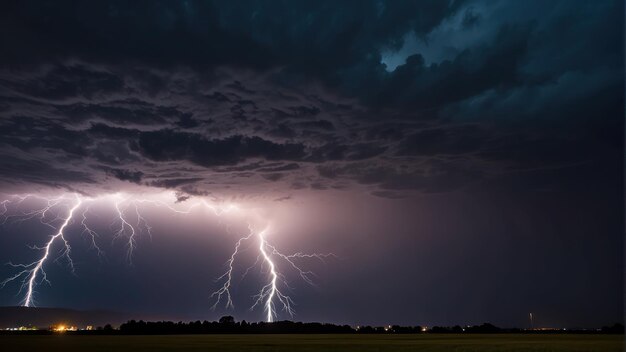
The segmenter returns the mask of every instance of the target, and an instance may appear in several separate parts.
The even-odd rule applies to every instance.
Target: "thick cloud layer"
[[[0,127],[2,138],[0,178],[7,189],[35,184],[91,192],[119,181],[123,184],[170,188],[189,193],[244,192],[269,186],[284,194],[296,189],[361,189],[381,197],[398,198],[417,192],[442,192],[510,182],[533,178],[532,187],[543,189],[561,186],[549,174],[560,171],[567,180],[591,170],[607,170],[621,162],[623,104],[622,3],[614,0],[595,4],[569,1],[512,3],[471,1],[246,2],[91,2],[87,4],[18,1],[4,3],[1,10]]]

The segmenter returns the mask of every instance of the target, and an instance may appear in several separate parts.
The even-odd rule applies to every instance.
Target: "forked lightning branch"
[[[211,202],[204,199],[187,199],[184,205],[175,202],[173,195],[138,196],[119,194],[91,197],[73,194],[50,197],[30,194],[9,196],[0,202],[0,213],[2,224],[30,221],[38,221],[50,228],[50,233],[46,234],[41,244],[31,244],[31,249],[38,253],[34,261],[26,263],[6,263],[14,269],[14,273],[0,283],[1,288],[10,283],[18,283],[18,293],[21,297],[21,304],[26,307],[34,306],[38,285],[51,282],[45,271],[46,266],[60,258],[64,258],[73,273],[75,269],[71,254],[72,248],[67,233],[71,230],[81,232],[99,256],[104,253],[98,243],[103,237],[90,226],[90,220],[95,211],[94,203],[104,203],[114,210],[110,228],[113,241],[123,239],[126,247],[126,260],[132,265],[133,254],[137,246],[137,238],[142,234],[152,235],[152,227],[143,213],[152,207],[163,209],[174,214],[186,215],[201,208],[207,209],[217,216],[224,216],[233,212],[248,212],[235,204]],[[289,289],[283,270],[295,273],[307,284],[314,285],[312,271],[303,269],[299,261],[303,259],[316,259],[322,261],[329,257],[335,257],[332,253],[306,253],[284,254],[267,241],[267,235],[272,228],[267,220],[262,228],[255,228],[251,223],[247,224],[248,231],[240,236],[234,244],[234,249],[226,263],[226,270],[216,281],[219,287],[210,297],[213,301],[212,309],[222,304],[227,308],[234,308],[232,291],[237,261],[244,245],[256,249],[257,253],[256,262],[244,271],[241,279],[245,278],[253,267],[261,266],[264,283],[252,300],[251,309],[262,308],[266,321],[271,322],[282,312],[290,316],[294,314],[292,298],[284,292]]]

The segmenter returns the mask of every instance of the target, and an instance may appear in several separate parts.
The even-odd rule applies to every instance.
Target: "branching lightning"
[[[42,246],[30,246],[41,253],[35,261],[24,264],[6,263],[18,271],[0,283],[0,288],[12,282],[20,282],[18,294],[24,293],[20,304],[26,307],[34,306],[34,297],[37,285],[50,282],[44,268],[50,260],[56,261],[62,258],[67,261],[70,270],[74,273],[74,263],[71,257],[71,246],[66,232],[75,225],[80,226],[82,235],[89,241],[90,246],[100,258],[105,255],[98,243],[101,236],[90,225],[90,218],[94,213],[94,202],[106,201],[114,211],[114,217],[110,226],[114,240],[125,239],[127,261],[132,264],[133,254],[137,247],[137,237],[146,232],[152,238],[152,228],[143,213],[145,206],[159,207],[175,214],[188,215],[197,208],[206,208],[219,217],[241,208],[234,204],[211,203],[203,199],[186,202],[184,207],[152,197],[123,196],[119,194],[98,197],[94,198],[78,195],[51,197],[27,194],[11,196],[0,202],[0,224],[19,223],[33,219],[37,219],[44,225],[52,228],[54,232]],[[260,266],[261,272],[266,274],[266,282],[252,298],[251,310],[261,306],[268,322],[274,321],[280,310],[293,315],[293,301],[285,292],[290,289],[285,276],[279,270],[279,263],[283,264],[309,285],[314,285],[314,272],[301,268],[297,261],[301,259],[317,259],[323,262],[326,258],[335,257],[334,254],[305,253],[283,254],[273,245],[268,243],[269,225],[258,232],[252,225],[248,223],[248,231],[235,242],[234,249],[226,263],[226,271],[215,280],[222,286],[211,295],[214,310],[221,302],[228,308],[234,308],[232,291],[236,284],[235,280],[237,260],[245,249],[256,248],[257,253],[255,262],[244,271],[241,280],[245,278],[252,269]],[[27,211],[18,210],[28,206],[35,202],[44,204]],[[62,248],[55,250],[59,243]]]
[[[269,226],[257,233],[250,224],[248,234],[240,238],[236,243],[234,250],[226,263],[227,269],[224,274],[216,280],[224,282],[221,288],[213,293],[211,297],[217,298],[213,306],[214,310],[220,302],[224,299],[226,308],[233,308],[233,303],[230,290],[233,284],[234,268],[234,262],[240,251],[242,243],[255,239],[258,243],[258,249],[259,253],[254,264],[246,269],[242,275],[242,279],[246,276],[253,267],[257,266],[260,262],[268,268],[268,281],[253,298],[254,302],[250,309],[262,306],[266,316],[266,321],[273,322],[277,314],[276,305],[278,303],[282,310],[291,316],[294,314],[293,305],[293,300],[281,291],[280,287],[281,285],[289,289],[288,283],[282,274],[278,270],[276,259],[281,259],[289,264],[300,276],[307,284],[314,285],[311,277],[314,272],[302,270],[292,259],[299,258],[316,258],[322,261],[326,258],[336,256],[332,253],[324,254],[315,253],[311,254],[298,253],[290,255],[286,255],[280,252],[272,245],[267,242],[266,236],[269,230]]]
[[[115,233],[115,237],[113,238],[118,238],[125,234],[128,230],[127,257],[128,261],[132,264],[132,255],[136,245],[136,231],[134,227],[125,219],[124,213],[120,207],[122,201],[118,199],[115,203],[115,209],[117,213],[120,225],[119,229]]]
[[[99,257],[102,257],[104,253],[100,248],[97,243],[95,239],[99,237],[98,233],[93,230],[88,226],[87,221],[87,213],[89,213],[90,209],[87,205],[82,213],[82,217],[81,224],[83,228],[82,234],[87,234],[90,238],[90,245],[92,249],[96,250]]]
[[[10,263],[11,266],[23,269],[15,275],[7,279],[0,284],[3,286],[9,282],[23,277],[22,286],[20,290],[26,288],[26,294],[22,304],[26,307],[30,307],[33,303],[33,296],[34,290],[37,280],[38,274],[41,274],[43,280],[47,281],[46,273],[43,268],[44,264],[49,257],[52,245],[59,239],[63,242],[63,249],[61,255],[67,257],[70,267],[74,270],[73,262],[70,256],[71,247],[64,235],[64,231],[72,219],[75,211],[82,204],[81,200],[77,197],[74,205],[70,208],[67,216],[56,233],[51,237],[43,248],[36,248],[43,250],[43,254],[40,259],[29,264],[14,264]],[[49,202],[48,207],[41,213],[42,219],[45,218],[45,214],[51,207]]]

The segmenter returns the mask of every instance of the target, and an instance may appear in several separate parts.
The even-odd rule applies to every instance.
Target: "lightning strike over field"
[[[97,213],[96,202],[108,203],[114,211],[110,227],[113,241],[125,238],[127,263],[132,264],[133,253],[137,248],[137,240],[139,235],[145,232],[152,238],[153,229],[143,211],[148,207],[160,208],[170,212],[174,215],[188,215],[197,208],[204,208],[210,211],[216,216],[221,217],[231,212],[242,210],[237,204],[211,203],[203,199],[188,201],[186,207],[154,197],[124,196],[118,194],[96,197],[89,197],[78,195],[54,197],[45,197],[27,194],[11,196],[0,203],[0,214],[3,224],[10,223],[18,224],[35,218],[44,225],[54,229],[54,233],[41,247],[35,246],[30,247],[43,253],[36,260],[26,264],[7,263],[12,267],[18,269],[18,272],[1,282],[1,288],[14,281],[22,281],[18,293],[25,292],[20,304],[27,307],[34,306],[34,296],[36,292],[36,286],[44,282],[50,284],[44,267],[52,260],[64,258],[73,273],[74,263],[70,255],[70,240],[67,234],[76,223],[81,229],[80,233],[88,240],[90,248],[96,251],[99,258],[105,255],[98,243],[102,236],[90,225],[90,217]],[[294,314],[292,299],[283,292],[290,289],[285,276],[279,269],[279,261],[309,285],[314,285],[312,271],[304,270],[294,261],[299,258],[315,258],[322,261],[335,254],[307,254],[299,253],[288,255],[282,253],[273,245],[267,242],[269,227],[267,219],[262,219],[266,226],[260,232],[248,222],[248,231],[235,242],[234,249],[226,263],[227,270],[215,280],[221,283],[221,287],[209,296],[215,300],[211,308],[215,309],[221,302],[225,302],[226,308],[234,308],[232,292],[234,283],[237,260],[244,250],[256,248],[257,254],[255,263],[246,269],[241,277],[242,281],[254,267],[260,266],[261,273],[267,274],[267,280],[252,300],[250,310],[262,305],[266,322],[274,321],[279,311],[276,307],[290,315]],[[56,243],[61,244],[62,249],[57,252],[58,258],[54,259]],[[35,209],[23,211],[18,210],[27,207]],[[33,206],[36,201],[44,205]]]
[[[26,307],[30,307],[33,303],[33,298],[34,288],[37,282],[38,274],[41,273],[43,280],[47,281],[46,273],[43,269],[43,266],[50,254],[51,247],[57,239],[60,239],[63,243],[64,248],[62,252],[62,256],[66,256],[73,271],[73,263],[70,254],[71,247],[64,235],[64,231],[72,219],[75,211],[81,205],[82,201],[76,196],[76,202],[69,210],[67,217],[66,217],[56,233],[49,240],[43,248],[36,248],[43,250],[43,254],[40,259],[29,264],[16,264],[11,266],[24,269],[12,277],[2,282],[2,287],[8,282],[24,276],[23,284],[21,289],[26,288],[26,294],[22,304]],[[42,217],[50,209],[49,205],[44,211]]]
[[[269,230],[269,225],[261,231],[256,232],[252,226],[248,225],[249,233],[237,241],[234,250],[226,264],[227,268],[226,272],[218,278],[218,281],[225,279],[221,288],[213,293],[211,297],[216,297],[216,301],[213,306],[214,310],[223,298],[226,308],[233,308],[234,307],[230,291],[233,283],[234,262],[240,251],[242,244],[252,239],[258,240],[258,250],[259,254],[254,264],[243,272],[242,278],[246,276],[250,270],[261,262],[268,270],[268,281],[254,297],[254,302],[250,309],[253,309],[262,305],[266,316],[266,321],[273,322],[277,314],[276,305],[278,302],[283,310],[292,317],[294,313],[293,306],[293,300],[279,289],[280,285],[289,288],[287,281],[277,268],[276,259],[282,259],[288,263],[300,276],[307,283],[313,286],[313,282],[309,276],[313,274],[311,271],[304,271],[291,259],[296,258],[316,258],[322,261],[328,257],[335,257],[333,253],[323,254],[306,254],[298,253],[291,255],[286,255],[280,252],[266,241],[266,236]]]

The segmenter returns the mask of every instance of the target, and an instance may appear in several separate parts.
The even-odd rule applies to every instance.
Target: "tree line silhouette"
[[[68,331],[64,333],[83,335],[156,335],[179,334],[426,334],[430,333],[443,334],[482,334],[515,333],[547,334],[556,333],[579,333],[624,334],[624,326],[619,323],[599,329],[533,330],[514,328],[500,328],[489,323],[478,325],[462,327],[458,325],[450,327],[442,326],[436,326],[429,328],[418,326],[401,326],[397,325],[379,326],[364,326],[354,327],[347,325],[337,325],[329,323],[281,321],[269,323],[265,322],[255,322],[249,323],[244,320],[237,323],[232,316],[225,316],[216,321],[211,322],[207,321],[181,322],[163,321],[150,322],[131,320],[122,324],[116,329],[110,324],[91,330]],[[0,330],[0,334],[25,334],[30,335],[53,334],[53,330],[15,331]]]
[[[121,325],[119,329],[120,333],[139,334],[208,334],[212,333],[219,334],[230,334],[282,333],[321,333],[325,334],[344,333],[353,333],[354,329],[347,325],[337,325],[326,323],[307,323],[287,321],[279,321],[270,323],[262,322],[257,322],[249,323],[245,321],[235,322],[233,316],[226,316],[221,318],[218,322],[201,321],[189,322],[190,323],[165,321],[159,322],[130,321]]]
[[[575,333],[579,332],[624,333],[624,325],[618,324],[597,330],[576,330],[532,331],[516,328],[508,329],[500,328],[489,323],[479,325],[462,327],[458,326],[448,327],[436,326],[429,328],[418,326],[404,326],[394,325],[383,327],[374,327],[370,326],[354,327],[347,325],[339,325],[313,322],[309,323],[286,321],[281,321],[269,323],[263,322],[255,322],[249,323],[245,321],[238,322],[231,316],[223,316],[218,322],[198,321],[188,323],[167,321],[153,322],[138,321],[132,320],[120,326],[118,332],[122,334],[256,334],[261,333],[304,334],[398,334],[433,333],[544,333],[566,332]]]

